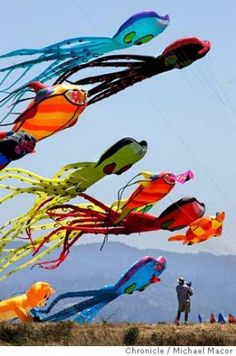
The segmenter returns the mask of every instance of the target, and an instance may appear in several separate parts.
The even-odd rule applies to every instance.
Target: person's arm
[[[193,290],[190,286],[189,291],[190,292],[188,292],[191,297],[193,294]]]

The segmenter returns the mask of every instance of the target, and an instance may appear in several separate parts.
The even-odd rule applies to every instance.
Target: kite
[[[15,79],[15,72],[19,69],[20,73],[13,82],[4,88],[1,92],[5,92],[12,88],[32,69],[39,64],[45,63],[49,64],[44,70],[35,77],[31,78],[28,82],[37,81],[45,82],[58,76],[82,63],[85,63],[108,52],[128,48],[134,45],[141,45],[148,42],[165,30],[165,28],[169,25],[170,19],[168,15],[164,16],[159,16],[155,11],[144,11],[131,16],[128,20],[123,23],[113,37],[83,37],[67,39],[49,46],[38,49],[20,49],[1,55],[0,59],[7,58],[15,58],[19,56],[23,57],[23,61],[0,69],[0,72],[6,73],[0,83],[0,85],[5,84],[10,75],[13,74]],[[12,98],[16,98],[20,99],[28,90],[27,85],[21,86],[8,96],[6,100],[3,100],[4,104]],[[26,56],[32,57],[29,59],[25,59]]]
[[[27,154],[34,152],[35,144],[36,146],[36,141],[33,136],[23,131],[15,132],[11,131],[9,132],[0,132],[0,170],[7,166],[11,161],[19,159],[23,157]]]
[[[71,248],[80,237],[87,233],[93,234],[118,235],[122,234],[127,235],[134,233],[163,230],[174,231],[185,227],[195,220],[204,215],[205,209],[204,203],[200,203],[196,198],[190,197],[186,197],[179,200],[172,204],[157,217],[144,212],[134,211],[130,212],[124,220],[114,225],[113,222],[117,220],[118,212],[89,196],[81,193],[90,203],[86,205],[78,206],[66,204],[59,209],[60,213],[56,213],[57,209],[55,206],[48,214],[56,220],[56,222],[32,227],[30,232],[40,230],[55,229],[47,235],[37,237],[17,248],[7,250],[7,254],[0,259],[0,272],[4,272],[9,266],[18,262],[33,253],[33,255],[30,259],[14,268],[0,277],[0,282],[14,273],[32,265],[37,265],[46,269],[53,269],[58,267],[67,257]],[[56,260],[36,263],[56,249],[62,247],[62,251]],[[10,242],[5,235],[4,246]],[[67,217],[75,217],[75,220],[66,220]],[[43,246],[46,248],[40,251]],[[50,242],[49,246],[46,245]]]
[[[221,312],[220,314],[219,312],[218,317],[218,323],[223,324],[225,324],[226,323],[224,318]]]
[[[214,314],[212,313],[211,313],[210,317],[210,321],[209,319],[210,323],[216,323],[216,319]]]
[[[12,130],[15,132],[22,130],[33,136],[38,141],[46,138],[58,132],[75,125],[80,115],[84,110],[86,108],[87,102],[86,92],[82,90],[79,86],[75,85],[66,84],[49,87],[39,82],[32,82],[29,86],[35,91],[36,95],[25,110],[18,117],[15,121]]]
[[[203,322],[203,320],[200,314],[198,314],[198,322],[201,323]]]
[[[51,296],[54,292],[53,288],[48,283],[44,282],[37,282],[32,285],[30,289],[24,294],[20,295],[4,300],[0,301],[0,321],[7,321],[12,319],[17,318],[24,322],[30,322],[34,320],[30,314],[30,310],[35,307],[40,307],[45,306],[47,301]]]
[[[185,235],[181,234],[170,237],[167,241],[183,241],[183,244],[191,245],[203,242],[213,237],[217,237],[222,234],[223,224],[225,216],[225,212],[220,212],[213,216],[205,216],[191,223]]]
[[[182,69],[205,56],[210,49],[210,41],[202,41],[195,37],[189,37],[176,40],[165,49],[162,54],[156,57],[151,56],[133,55],[115,55],[103,57],[77,67],[72,70],[66,71],[60,76],[54,84],[59,84],[65,82],[76,85],[95,85],[87,91],[88,105],[104,99],[121,91],[143,80],[173,69]],[[107,73],[100,74],[74,81],[69,78],[81,70],[88,68],[101,68],[113,68],[117,70],[117,68],[122,68],[123,70]]]
[[[7,189],[13,191],[0,199],[0,204],[23,193],[36,195],[36,198],[33,206],[28,212],[13,219],[0,228],[0,230],[3,235],[0,241],[0,251],[11,241],[21,234],[28,226],[30,222],[34,223],[44,218],[47,210],[57,204],[61,204],[70,200],[76,197],[81,193],[104,177],[111,174],[119,175],[125,172],[134,164],[144,157],[147,151],[147,142],[143,141],[139,142],[132,138],[123,138],[114,144],[102,154],[97,162],[86,162],[69,164],[65,166],[56,173],[52,179],[45,178],[27,170],[16,168],[6,168],[0,175],[0,181],[9,179],[25,183],[28,186],[24,187],[0,184],[0,189]],[[7,232],[3,232],[7,229]]]
[[[64,293],[55,298],[46,310],[41,310],[33,309],[31,312],[35,319],[39,318],[43,322],[47,321],[56,322],[66,320],[71,320],[80,323],[88,323],[92,322],[103,307],[123,294],[133,294],[133,292],[138,291],[142,292],[153,283],[160,282],[160,276],[166,268],[166,261],[164,257],[154,258],[149,256],[145,256],[128,269],[115,284],[106,286],[100,289],[96,290],[81,291]],[[74,298],[77,297],[91,297],[79,303],[66,308],[50,316],[44,316],[51,311],[58,302],[67,298]]]
[[[236,319],[231,313],[229,314],[228,315],[228,323],[232,323],[235,324],[236,323]]]
[[[159,201],[172,191],[174,187],[176,182],[183,184],[193,178],[194,176],[192,171],[188,170],[187,172],[177,175],[173,174],[174,173],[163,172],[159,174],[155,174],[147,171],[141,172],[135,177],[142,175],[144,178],[136,189],[131,195],[128,199],[124,200],[119,199],[118,201],[113,203],[111,207],[114,209],[116,207],[117,210],[121,209],[122,211],[117,222],[122,221],[132,210],[136,210],[140,208],[146,212],[151,208],[153,203],[155,203]],[[132,179],[130,183],[120,190],[122,195],[124,190],[127,186],[131,185]],[[119,196],[120,199],[120,193]]]

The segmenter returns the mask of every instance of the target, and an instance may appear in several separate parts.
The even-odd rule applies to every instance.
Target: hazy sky
[[[190,169],[195,173],[195,179],[183,186],[177,185],[174,191],[152,210],[157,215],[172,202],[186,195],[192,195],[205,202],[207,209],[206,213],[210,215],[222,210],[226,211],[226,221],[222,237],[194,247],[184,247],[179,244],[167,242],[168,233],[160,232],[145,234],[138,236],[121,236],[119,240],[138,247],[155,247],[182,252],[194,252],[201,250],[222,254],[236,253],[235,233],[236,203],[235,181],[236,177],[235,159],[236,145],[236,111],[234,102],[236,97],[235,48],[235,19],[236,5],[234,0],[221,1],[205,0],[154,0],[143,1],[73,0],[43,0],[39,1],[25,0],[18,1],[10,0],[4,2],[0,15],[1,37],[1,53],[20,48],[38,48],[68,38],[82,36],[112,36],[123,21],[135,13],[145,10],[153,10],[161,15],[170,14],[171,22],[166,31],[146,45],[119,52],[153,55],[159,55],[167,45],[181,37],[196,36],[203,40],[211,40],[212,49],[205,58],[182,70],[174,70],[138,84],[116,95],[90,107],[84,112],[76,126],[38,144],[36,153],[11,165],[32,170],[47,177],[52,176],[57,169],[67,163],[83,161],[92,161],[98,158],[102,152],[119,139],[128,136],[149,141],[149,149],[145,158],[128,172],[121,176],[111,176],[89,189],[88,193],[108,203],[116,199],[118,189],[141,170],[147,170],[155,172],[170,171],[177,173]],[[1,207],[1,222],[6,222],[10,216],[16,216],[29,206],[30,199],[21,197],[15,203],[11,202]],[[96,241],[102,241],[103,237],[91,236],[84,237],[81,243]],[[116,240],[111,235],[110,240]]]

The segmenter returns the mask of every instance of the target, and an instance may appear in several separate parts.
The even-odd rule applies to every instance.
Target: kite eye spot
[[[123,38],[124,43],[129,44],[131,44],[134,39],[136,35],[136,32],[134,31],[131,32],[125,35],[124,40]]]
[[[127,165],[123,167],[114,174],[119,175],[120,175],[126,171],[133,166],[131,165],[133,164],[128,164],[130,165]]]
[[[85,105],[87,100],[86,93],[83,89],[83,91],[77,90],[69,90],[65,92],[65,96],[67,100],[73,104],[78,105]]]
[[[106,165],[103,169],[104,174],[108,174],[106,175],[112,174],[116,166],[116,163],[113,162],[113,163]]]
[[[168,230],[170,226],[174,223],[175,220],[173,219],[169,219],[171,220],[164,221],[161,225],[161,229]]]
[[[143,37],[139,39],[134,42],[134,45],[141,45],[146,43],[153,39],[155,37],[151,34],[144,36]]]
[[[175,181],[172,175],[170,174],[165,174],[164,176],[163,174],[163,179],[167,184],[171,185],[175,185]]]
[[[179,58],[175,55],[169,55],[169,56],[165,58],[165,65],[167,66],[171,65],[175,65],[177,63],[178,59]]]

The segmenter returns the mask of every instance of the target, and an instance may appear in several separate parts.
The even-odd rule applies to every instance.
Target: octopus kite
[[[20,49],[1,55],[0,59],[7,58],[13,58],[14,62],[16,57],[32,57],[21,62],[0,69],[0,72],[6,73],[0,83],[1,86],[6,83],[12,73],[16,79],[3,89],[2,92],[6,91],[14,87],[21,79],[25,77],[27,73],[37,65],[44,63],[49,64],[44,70],[35,77],[31,78],[28,82],[37,81],[45,82],[58,76],[80,64],[100,56],[108,52],[128,48],[134,45],[141,45],[148,42],[165,30],[170,21],[169,16],[159,16],[155,11],[145,11],[131,16],[128,20],[123,23],[113,37],[88,37],[70,38],[43,48],[37,49]],[[23,85],[16,90],[13,95],[9,95],[7,100],[13,97],[21,98],[28,90],[27,85]],[[20,70],[20,74],[16,76],[17,70]]]
[[[9,132],[0,132],[0,170],[7,166],[11,161],[20,159],[26,155],[33,152],[36,144],[36,140],[29,134],[23,131],[15,132],[11,131]]]
[[[24,294],[15,296],[11,298],[4,300],[0,301],[0,321],[9,321],[13,319],[17,318],[24,322],[32,322],[33,319],[30,313],[30,310],[35,307],[41,307],[46,305],[47,300],[51,297],[54,292],[53,288],[48,283],[44,282],[37,282],[32,285],[30,289]]]
[[[120,212],[83,193],[79,194],[88,200],[90,204],[79,206],[68,204],[48,210],[48,215],[56,221],[46,225],[35,226],[31,231],[54,229],[50,234],[34,238],[34,239],[18,248],[11,249],[0,261],[0,272],[3,272],[11,265],[18,262],[33,252],[33,257],[29,260],[11,270],[1,277],[0,282],[12,274],[29,266],[34,264],[47,269],[53,269],[59,266],[65,260],[69,253],[71,248],[79,238],[85,234],[125,235],[135,233],[148,232],[162,230],[175,231],[187,227],[194,221],[204,215],[205,209],[204,203],[200,203],[196,198],[190,197],[186,197],[179,200],[172,204],[157,217],[141,211],[131,211],[122,221],[118,222],[119,218]],[[59,247],[62,247],[62,251],[56,260],[37,263],[35,263]],[[9,242],[5,236],[5,245]],[[40,251],[42,247],[46,248],[42,251]],[[46,244],[51,243],[48,248]]]
[[[0,184],[0,189],[7,189],[13,192],[1,198],[0,199],[0,204],[23,193],[36,195],[36,199],[32,208],[27,212],[10,221],[0,228],[2,235],[0,242],[0,251],[8,243],[18,236],[30,225],[44,218],[47,210],[55,205],[71,200],[104,177],[113,174],[119,175],[125,172],[134,164],[145,156],[147,149],[147,145],[146,141],[139,142],[132,138],[123,138],[113,145],[103,153],[97,162],[87,162],[68,164],[57,172],[53,178],[45,178],[32,172],[17,168],[6,168],[0,175],[0,181],[9,180],[9,179],[24,183],[28,186],[24,187]]]
[[[78,85],[97,84],[87,92],[88,101],[88,105],[104,99],[121,91],[143,80],[173,69],[181,69],[190,65],[194,62],[204,57],[210,49],[210,41],[202,41],[195,37],[190,37],[177,40],[171,44],[157,57],[137,55],[115,55],[103,57],[90,62],[63,73],[54,84],[59,84],[65,82]],[[109,73],[100,74],[77,80],[73,82],[70,78],[73,75],[83,69],[90,68],[122,68],[122,70]]]
[[[179,234],[181,235],[175,235],[169,238],[168,241],[182,241],[184,244],[191,245],[207,241],[208,240],[213,237],[217,237],[222,234],[223,224],[225,217],[225,212],[220,212],[213,216],[205,216],[191,223],[185,235]]]
[[[46,310],[39,310],[35,309],[31,310],[31,314],[34,316],[34,320],[46,322],[46,321],[55,322],[70,320],[80,323],[91,323],[95,318],[102,308],[123,294],[132,294],[136,291],[143,292],[146,288],[155,283],[160,282],[160,276],[166,268],[166,261],[164,257],[154,258],[149,256],[145,256],[128,269],[115,284],[107,286],[97,290],[70,292],[59,295],[49,306]],[[81,297],[90,297],[79,303],[66,308],[56,313],[49,316],[44,315],[49,313],[59,301],[69,298],[78,298]]]
[[[39,82],[32,82],[29,86],[35,91],[36,95],[24,112],[16,119],[12,130],[15,132],[22,130],[33,136],[37,142],[52,135],[58,132],[75,125],[80,115],[86,109],[87,101],[86,92],[80,89],[80,87],[76,85],[59,85],[48,87]]]
[[[210,41],[202,41],[194,37],[179,39],[167,47],[161,55],[157,57],[133,55],[119,55],[104,57],[80,66],[65,73],[57,79],[53,86],[48,86],[39,82],[33,82],[27,85],[36,92],[36,98],[31,102],[26,110],[19,116],[15,122],[14,131],[21,129],[31,134],[38,140],[45,138],[55,133],[73,125],[77,122],[79,116],[87,106],[104,99],[138,82],[151,77],[176,68],[181,69],[191,64],[206,55],[210,48]],[[97,75],[75,81],[70,80],[71,76],[83,69],[96,67],[113,68],[126,68],[120,71]],[[95,84],[99,83],[87,91],[81,89],[80,85]],[[20,100],[16,100],[12,105],[11,111],[7,115],[14,109]],[[20,95],[21,91],[17,91],[9,96]],[[57,104],[60,108],[60,114],[57,110]],[[9,99],[7,96],[2,102]],[[51,120],[50,126],[46,123]],[[6,118],[4,117],[1,122]]]

